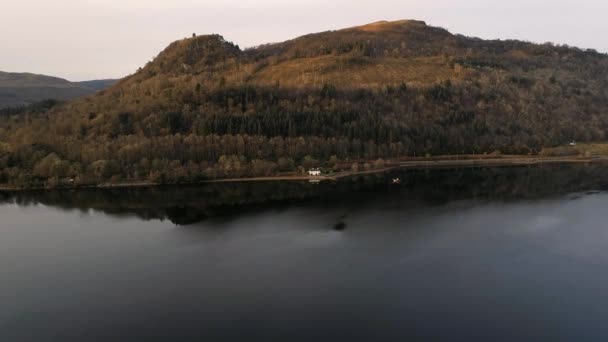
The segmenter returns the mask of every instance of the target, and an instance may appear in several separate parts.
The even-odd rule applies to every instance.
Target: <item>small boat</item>
[[[400,178],[395,178],[393,179],[392,180],[392,184],[398,185],[396,184],[401,184],[401,182]]]

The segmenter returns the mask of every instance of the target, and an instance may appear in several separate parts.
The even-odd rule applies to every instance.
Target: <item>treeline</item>
[[[15,144],[9,149],[6,144],[0,158],[0,182],[9,182],[15,186],[82,185],[109,182],[149,181],[160,183],[194,182],[208,179],[275,175],[279,172],[303,172],[308,168],[321,166],[330,170],[358,163],[423,155],[502,152],[512,154],[534,154],[544,146],[562,144],[574,140],[581,141],[604,140],[608,131],[608,117],[586,114],[597,112],[607,103],[597,101],[593,103],[584,102],[584,97],[558,84],[542,88],[543,106],[527,96],[536,96],[534,91],[512,91],[527,86],[506,78],[503,83],[483,86],[467,83],[455,85],[446,81],[431,87],[413,88],[403,85],[376,90],[342,91],[327,85],[313,92],[292,91],[285,89],[226,88],[213,93],[193,98],[182,106],[197,109],[151,113],[123,112],[113,116],[90,113],[80,121],[63,122],[51,113],[32,115],[26,125],[24,116],[16,115],[4,120],[4,127],[18,129],[4,132],[2,141],[29,139],[33,144]],[[579,113],[578,125],[565,124],[572,120],[572,113]],[[534,111],[534,115],[521,115],[525,110]]]
[[[8,117],[16,115],[25,114],[40,114],[45,112],[59,104],[63,102],[58,100],[52,99],[48,99],[38,102],[34,103],[30,105],[14,106],[10,107],[0,108],[0,117]]]
[[[309,168],[322,166],[330,170],[338,170],[344,162],[360,162],[363,169],[366,161],[405,156],[407,151],[400,142],[388,144],[377,144],[372,141],[349,140],[345,138],[300,137],[294,138],[230,135],[209,135],[205,136],[176,134],[160,137],[147,137],[124,136],[117,139],[99,140],[89,144],[83,141],[64,142],[61,147],[46,145],[27,145],[0,156],[0,183],[9,181],[13,185],[21,187],[34,186],[86,185],[109,182],[148,181],[156,183],[182,183],[195,182],[209,179],[271,176],[281,172],[304,172]]]

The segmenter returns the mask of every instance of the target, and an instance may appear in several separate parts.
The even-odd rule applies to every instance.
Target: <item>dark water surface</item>
[[[317,185],[302,183],[233,184],[130,190],[59,191],[0,195],[0,341],[553,341],[604,341],[608,339],[608,198],[608,165],[418,171],[410,171]],[[388,180],[399,175],[404,183],[398,186],[388,185]]]

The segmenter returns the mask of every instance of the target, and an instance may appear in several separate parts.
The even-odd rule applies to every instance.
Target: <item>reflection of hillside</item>
[[[111,215],[134,215],[142,219],[167,219],[179,225],[195,223],[217,216],[230,217],[253,211],[284,205],[298,204],[315,207],[332,208],[344,207],[351,208],[388,204],[402,208],[443,204],[451,201],[472,199],[497,200],[537,199],[581,191],[608,189],[608,171],[600,165],[587,166],[565,165],[553,166],[478,169],[438,170],[417,170],[394,172],[390,174],[359,177],[334,183],[313,184],[294,182],[246,183],[224,183],[193,187],[169,187],[67,191],[63,190],[38,192],[0,193],[0,202],[27,205],[41,204],[69,210],[98,210]],[[400,186],[390,185],[389,179],[399,176],[403,182]]]

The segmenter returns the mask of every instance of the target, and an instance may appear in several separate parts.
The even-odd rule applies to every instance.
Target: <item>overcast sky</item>
[[[608,52],[608,40],[603,36],[608,30],[608,22],[605,18],[608,8],[608,0],[350,0],[18,0],[3,0],[0,16],[0,71],[31,72],[64,77],[74,81],[103,78],[116,78],[130,74],[155,56],[171,42],[193,34],[218,33],[242,47],[286,40],[303,34],[358,25],[381,20],[415,19],[424,20],[430,25],[444,27],[452,32],[484,38],[513,38],[533,41],[566,44]]]

